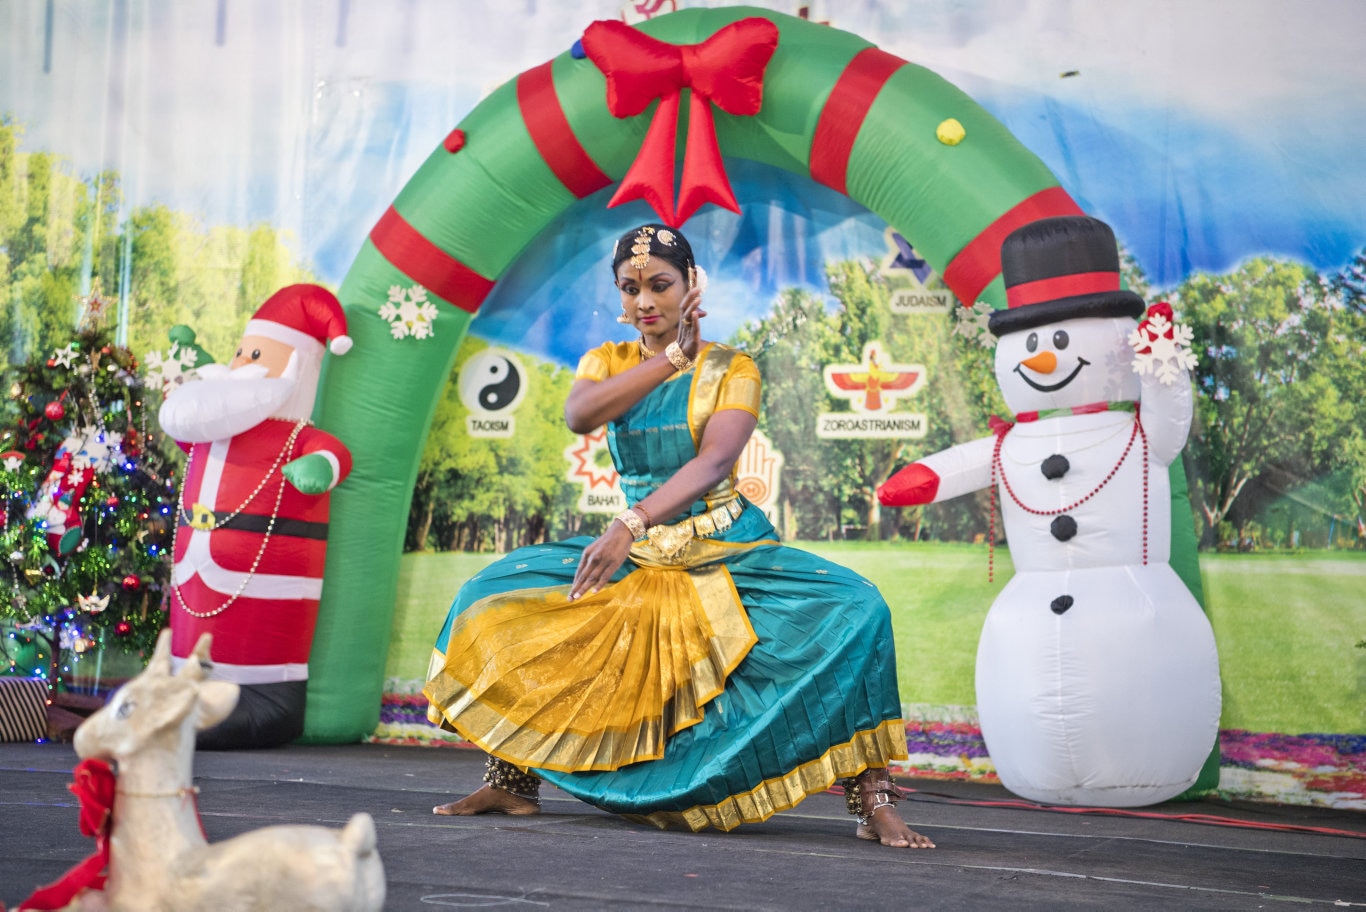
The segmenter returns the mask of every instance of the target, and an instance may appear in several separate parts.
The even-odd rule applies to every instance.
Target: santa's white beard
[[[228,439],[246,431],[271,418],[301,420],[310,417],[316,393],[317,372],[300,370],[300,358],[294,356],[281,377],[263,377],[264,369],[256,365],[245,365],[231,372],[223,365],[208,365],[198,370],[200,379],[187,382],[168,395],[159,412],[159,421],[164,432],[180,443],[196,443]]]

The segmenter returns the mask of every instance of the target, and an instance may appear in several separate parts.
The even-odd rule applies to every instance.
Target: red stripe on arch
[[[1051,187],[1034,194],[1008,210],[989,225],[962,249],[943,271],[943,279],[961,303],[970,307],[1001,271],[1000,253],[1003,240],[1016,228],[1039,219],[1057,216],[1084,214],[1081,209],[1061,187]]]
[[[565,187],[578,198],[583,198],[612,183],[611,179],[598,168],[576,137],[565,115],[554,86],[551,61],[521,73],[516,85],[519,109],[532,140],[542,158]]]
[[[871,46],[859,52],[849,63],[837,81],[823,108],[814,132],[809,159],[810,174],[814,180],[847,194],[847,169],[854,142],[872,104],[887,81],[907,61]]]
[[[370,233],[370,239],[380,253],[395,267],[433,294],[463,310],[475,313],[496,282],[474,271],[421,234],[391,206],[380,219]]]

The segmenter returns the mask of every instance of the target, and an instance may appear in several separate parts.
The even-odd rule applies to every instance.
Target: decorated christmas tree
[[[175,519],[179,451],[159,434],[154,418],[166,381],[196,362],[192,348],[173,345],[169,359],[155,353],[148,381],[141,378],[138,361],[128,349],[115,344],[103,321],[104,303],[96,292],[84,300],[82,321],[68,344],[8,370],[2,389],[8,389],[4,424],[0,434],[0,486],[6,501],[0,520],[0,561],[10,577],[0,589],[0,621],[6,634],[0,642],[0,674],[30,674],[46,678],[54,695],[82,659],[112,649],[148,655],[166,621],[163,598],[169,578]]]

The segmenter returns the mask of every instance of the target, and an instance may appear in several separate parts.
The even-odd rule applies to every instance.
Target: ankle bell
[[[517,797],[531,801],[539,807],[541,803],[539,793],[541,778],[504,760],[490,755],[487,761],[483,780],[493,788],[505,791]]]
[[[891,807],[904,797],[895,784],[888,769],[884,767],[866,770],[857,777],[846,782],[846,805],[850,814],[856,816],[860,824],[867,826],[871,824],[872,818],[877,809],[881,807]]]

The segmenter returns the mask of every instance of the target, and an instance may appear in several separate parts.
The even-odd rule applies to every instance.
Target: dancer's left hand
[[[608,526],[604,533],[584,550],[569,593],[569,599],[576,599],[586,594],[595,593],[609,582],[614,573],[621,567],[629,553],[633,540],[630,530],[622,523],[614,520]]]

